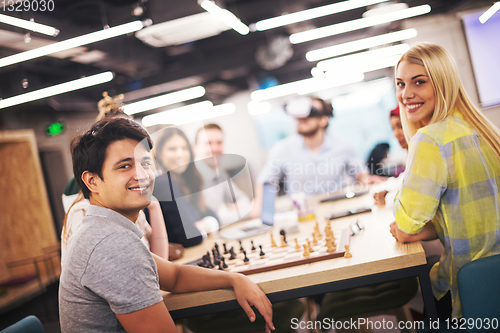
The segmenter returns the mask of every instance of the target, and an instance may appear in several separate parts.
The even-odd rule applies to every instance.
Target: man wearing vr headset
[[[302,192],[308,195],[337,191],[346,185],[351,183],[353,179],[366,183],[368,174],[362,161],[356,155],[353,148],[344,139],[326,132],[330,119],[333,115],[333,108],[331,104],[319,98],[302,96],[291,100],[284,106],[286,113],[297,119],[297,134],[291,135],[275,144],[270,151],[266,162],[257,179],[257,184],[255,188],[255,201],[251,216],[259,216],[262,204],[262,190],[264,182],[277,182],[284,177],[284,186],[287,194]]]

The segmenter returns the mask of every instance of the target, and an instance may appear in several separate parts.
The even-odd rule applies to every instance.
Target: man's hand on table
[[[268,333],[275,329],[272,320],[272,304],[262,290],[246,276],[234,273],[232,277],[232,285],[238,302],[245,312],[252,323],[256,317],[254,312],[251,307],[254,306],[263,316],[266,322],[266,333]]]
[[[408,234],[400,230],[397,225],[396,220],[390,224],[390,231],[393,237],[398,241],[402,243],[406,243],[419,241],[423,240],[427,241],[428,240],[433,240],[438,238],[437,233],[434,226],[432,221],[427,222],[419,233],[415,234]]]

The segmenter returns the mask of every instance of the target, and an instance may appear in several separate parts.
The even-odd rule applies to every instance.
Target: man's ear
[[[96,181],[100,180],[100,178],[97,174],[91,173],[87,170],[83,172],[81,177],[83,182],[92,193],[98,193],[98,182]]]
[[[322,116],[321,119],[321,125],[323,128],[327,128],[326,127],[329,123],[329,117],[327,116]]]

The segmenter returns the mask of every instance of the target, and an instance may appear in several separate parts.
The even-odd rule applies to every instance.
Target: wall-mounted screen
[[[462,17],[468,46],[479,96],[480,102],[483,107],[490,107],[500,105],[500,91],[499,87],[500,69],[500,11],[495,14],[484,24],[480,24],[479,17],[483,12],[469,14]]]

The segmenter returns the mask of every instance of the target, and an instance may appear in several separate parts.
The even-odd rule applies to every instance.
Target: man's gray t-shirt
[[[59,296],[59,307],[61,328],[61,332],[125,332],[115,314],[126,314],[140,310],[163,301],[160,290],[156,263],[148,250],[141,241],[142,233],[133,222],[115,211],[105,208],[91,205],[81,225],[69,240],[65,262],[60,279]]]

